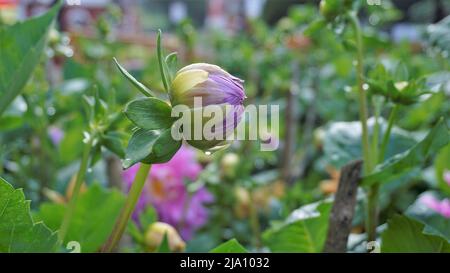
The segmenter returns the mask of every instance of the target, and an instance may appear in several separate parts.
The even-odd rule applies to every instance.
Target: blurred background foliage
[[[97,148],[86,177],[86,185],[94,185],[89,194],[105,194],[98,184],[124,191],[120,166],[123,151],[134,127],[121,113],[126,102],[141,95],[120,74],[111,59],[115,57],[138,79],[161,97],[165,99],[155,52],[155,29],[163,29],[166,52],[178,51],[179,68],[193,62],[215,63],[240,78],[245,79],[246,104],[280,104],[280,135],[271,137],[280,142],[280,148],[272,152],[260,152],[258,141],[242,141],[233,143],[230,148],[210,155],[198,152],[197,157],[203,169],[197,181],[189,182],[204,185],[214,195],[214,202],[208,205],[209,214],[208,221],[187,243],[187,251],[208,251],[222,242],[235,238],[248,249],[254,251],[284,251],[283,236],[277,229],[302,206],[323,200],[336,192],[340,168],[351,160],[361,156],[360,137],[355,89],[354,48],[353,34],[342,25],[312,29],[319,14],[319,1],[270,0],[234,1],[205,0],[167,1],[84,1],[81,6],[64,6],[50,32],[45,52],[25,87],[0,118],[0,176],[16,187],[22,188],[38,219],[47,216],[49,228],[57,229],[55,194],[64,195],[78,167],[83,145],[83,133],[92,123],[84,100],[98,96],[108,107],[107,112],[113,114],[104,125],[104,142]],[[449,64],[450,19],[450,2],[442,0],[381,1],[380,5],[371,5],[362,0],[360,17],[363,25],[363,40],[365,48],[365,74],[376,79],[375,67],[381,64],[390,71],[395,82],[424,78],[424,85],[430,93],[420,98],[419,102],[400,108],[387,153],[391,156],[407,150],[423,138],[442,116],[449,118],[450,77]],[[444,182],[445,171],[450,169],[449,150],[449,145],[427,161],[424,168],[417,168],[381,188],[381,224],[395,214],[410,211],[411,215],[419,215],[413,209],[419,195],[431,189],[443,197],[450,195],[450,186]],[[52,1],[11,1],[0,8],[1,24],[6,25],[40,13],[49,7]],[[364,211],[361,199],[358,203],[352,231],[355,251],[360,251],[357,236],[364,233]],[[138,227],[122,248],[131,251],[145,251],[139,243]],[[305,225],[313,229],[328,218],[319,218]],[[93,240],[87,251],[95,251],[101,244]],[[327,215],[328,206],[323,202],[317,209]],[[121,200],[119,193],[115,192],[107,198]],[[318,250],[315,245],[298,251]],[[387,117],[387,110],[380,115]]]

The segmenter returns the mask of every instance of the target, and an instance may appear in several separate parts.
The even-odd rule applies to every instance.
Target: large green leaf
[[[359,121],[355,121],[351,122],[334,122],[330,124],[325,128],[325,132],[323,137],[325,157],[326,162],[338,168],[342,167],[351,161],[358,159],[362,157],[361,140],[362,135],[361,130],[361,125]],[[386,153],[387,157],[403,152],[417,143],[411,135],[399,128],[394,127],[392,131]],[[387,125],[384,119],[380,118],[379,120],[380,126],[380,141],[387,127]],[[373,119],[369,119],[369,128],[370,134],[373,130]]]
[[[155,98],[140,98],[132,101],[128,103],[124,111],[125,115],[137,126],[141,128],[150,130],[161,129],[165,129],[171,127],[175,119],[171,117],[171,107],[165,102],[159,99]]]
[[[210,251],[210,253],[246,253],[248,252],[236,239],[233,239],[221,244],[215,248]]]
[[[323,202],[325,203],[313,204],[301,208],[293,213],[288,221],[280,226],[274,227],[268,230],[263,235],[264,244],[269,247],[272,252],[297,252],[316,253],[321,252],[324,245],[328,228],[328,219],[331,208],[331,203],[327,202]]]
[[[18,23],[12,26],[0,26],[0,94],[1,98],[0,103],[0,115],[20,92],[28,80],[39,61],[40,57],[45,45],[48,31],[60,7],[60,4],[54,6],[51,10],[42,16]]]
[[[442,118],[422,141],[421,141],[403,153],[395,155],[380,165],[377,165],[373,173],[363,178],[363,185],[367,186],[376,183],[385,183],[400,176],[418,166],[423,164],[431,155],[436,154],[439,150],[450,142],[450,133]]]
[[[450,16],[448,16],[443,19],[437,23],[429,26],[427,29],[427,35],[429,45],[439,51],[444,52],[448,52],[450,49]]]
[[[94,252],[98,250],[107,239],[113,228],[115,221],[119,214],[125,200],[124,194],[116,190],[108,191],[98,184],[94,184],[88,188],[86,192],[80,195],[71,223],[64,242],[75,241],[79,242],[81,247],[81,252]],[[37,213],[36,217],[45,221],[51,228],[56,229],[60,227],[67,206],[65,204],[43,203]]]
[[[151,130],[139,129],[135,131],[130,140],[126,151],[126,155],[123,164],[123,168],[128,168],[137,163],[142,162],[147,164],[162,163],[169,161],[181,146],[182,142],[174,140],[171,135],[171,128],[164,130]]]
[[[56,250],[57,240],[56,234],[49,229],[43,222],[33,222],[30,212],[30,201],[26,201],[22,189],[14,189],[11,185],[0,177],[0,252],[53,252]]]
[[[405,216],[397,215],[388,221],[388,227],[382,234],[382,239],[381,252],[398,252],[419,253],[417,252],[426,253],[435,253],[439,252],[450,253],[450,245],[446,240],[441,237],[423,233],[424,228],[424,224]]]

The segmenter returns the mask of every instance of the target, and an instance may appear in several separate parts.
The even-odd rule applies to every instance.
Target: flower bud
[[[245,95],[241,79],[233,76],[218,66],[204,63],[196,63],[187,66],[179,70],[175,76],[171,86],[170,95],[171,104],[174,107],[181,105],[188,107],[191,115],[192,115],[191,122],[192,133],[195,130],[194,122],[201,122],[201,138],[194,138],[193,133],[186,139],[189,144],[202,150],[208,150],[226,143],[226,137],[233,132],[240,120],[244,109],[243,102]],[[209,118],[202,115],[200,120],[196,120],[196,111],[202,111],[209,106],[218,106],[222,111],[222,117],[217,118],[214,114]],[[213,124],[210,136],[206,136],[203,129],[205,124],[211,120]]]
[[[331,21],[335,19],[335,18],[351,8],[353,4],[353,0],[321,0],[319,7],[320,13],[324,16],[327,21]]]
[[[320,12],[326,19],[330,21],[335,19],[339,14],[340,10],[340,7],[341,3],[337,0],[321,0],[319,7],[320,8]]]
[[[236,167],[239,163],[239,156],[235,153],[228,153],[224,155],[221,161],[221,166],[223,174],[227,177],[232,178],[235,176],[235,171]]]
[[[185,242],[181,238],[175,228],[170,225],[166,223],[160,222],[156,222],[148,226],[145,236],[145,244],[149,252],[153,252],[157,250],[160,246],[163,241],[165,234],[167,234],[168,244],[171,251],[175,252],[179,252],[185,250]]]
[[[399,91],[401,92],[402,91],[408,86],[408,82],[406,81],[400,81],[402,82],[398,82],[394,83],[395,88]]]

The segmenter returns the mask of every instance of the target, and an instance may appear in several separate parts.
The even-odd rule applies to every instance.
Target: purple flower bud
[[[180,105],[186,106],[194,117],[191,123],[191,128],[198,128],[193,125],[196,121],[201,123],[200,129],[212,118],[204,118],[204,116],[199,120],[195,118],[194,111],[202,111],[205,107],[212,106],[219,106],[222,110],[222,119],[215,119],[212,133],[208,136],[221,136],[218,138],[214,138],[203,135],[203,129],[201,139],[192,137],[186,139],[189,144],[199,149],[206,150],[223,145],[227,136],[233,132],[239,122],[244,111],[243,102],[246,97],[243,85],[243,80],[233,76],[218,66],[204,63],[196,63],[186,66],[178,71],[172,83],[170,95],[171,102],[173,107]]]

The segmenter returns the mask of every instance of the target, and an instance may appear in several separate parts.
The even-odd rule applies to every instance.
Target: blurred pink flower
[[[58,146],[64,137],[64,131],[58,127],[54,126],[50,126],[48,129],[48,134],[50,138],[50,139],[55,146]]]
[[[208,211],[203,205],[213,202],[213,196],[203,187],[190,194],[187,191],[185,183],[186,180],[191,182],[196,180],[202,169],[201,165],[196,160],[194,150],[184,146],[181,148],[169,162],[161,164],[154,164],[151,169],[149,176],[133,215],[134,220],[137,220],[139,213],[143,212],[148,205],[152,205],[157,210],[160,221],[165,222],[177,228],[183,238],[187,240],[191,238],[194,231],[205,224],[208,218]],[[139,165],[135,165],[122,173],[128,190],[130,188],[139,167]]]
[[[441,201],[434,196],[433,194],[429,193],[425,193],[420,197],[419,201],[424,205],[439,214],[445,217],[446,218],[450,218],[450,200],[446,198]]]

